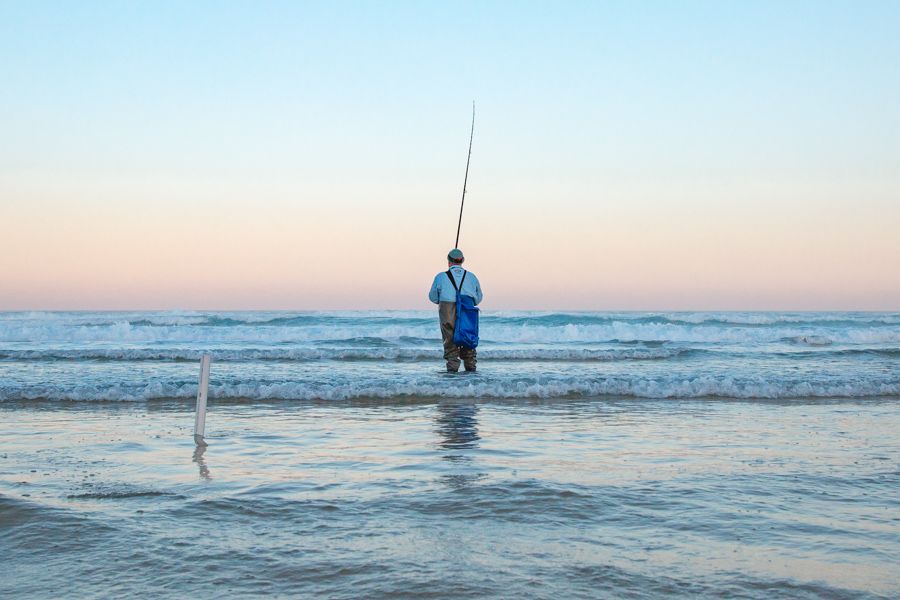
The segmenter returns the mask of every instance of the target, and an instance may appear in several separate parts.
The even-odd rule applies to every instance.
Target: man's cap
[[[448,260],[452,262],[463,262],[464,258],[463,252],[457,248],[453,248],[448,254]]]

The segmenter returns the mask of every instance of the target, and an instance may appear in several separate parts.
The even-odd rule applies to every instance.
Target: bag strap
[[[446,271],[446,273],[458,295],[467,275],[467,270],[464,270],[464,274],[458,287],[450,270]]]
[[[454,288],[457,293],[459,292],[459,289],[454,279],[450,270],[448,268],[448,272],[447,270],[446,273]]]

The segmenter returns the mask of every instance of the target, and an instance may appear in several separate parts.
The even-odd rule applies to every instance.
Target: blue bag
[[[453,340],[456,345],[475,350],[479,341],[479,310],[475,305],[475,301],[472,296],[460,294],[467,272],[465,271],[458,287],[449,269],[447,274],[457,294],[456,301],[456,317]]]

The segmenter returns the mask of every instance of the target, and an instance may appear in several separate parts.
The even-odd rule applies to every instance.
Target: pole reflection
[[[207,449],[206,444],[196,446],[193,454],[192,461],[198,465],[200,477],[205,480],[211,480],[210,472],[205,460],[204,455]]]

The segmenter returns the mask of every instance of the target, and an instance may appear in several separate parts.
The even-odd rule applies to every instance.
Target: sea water
[[[247,313],[197,312],[91,313],[0,313],[0,596],[217,596],[428,597],[896,597],[900,587],[900,313],[483,313],[477,374],[445,374],[434,312]],[[200,355],[212,354],[206,448],[195,448],[191,437]]]
[[[349,400],[359,398],[565,398],[611,396],[646,398],[737,398],[860,397],[900,395],[900,313],[484,313],[481,320],[480,371],[470,378],[445,376],[436,312],[249,313],[0,313],[0,401],[35,399],[82,401],[143,401],[161,398],[191,399],[196,393],[198,359],[204,352],[212,355],[214,365],[209,397],[254,400]]]

